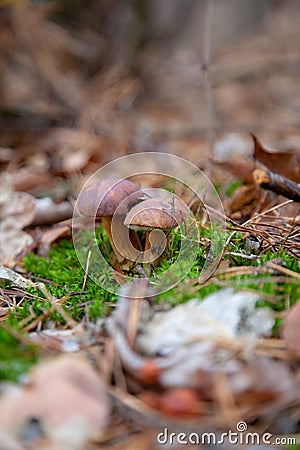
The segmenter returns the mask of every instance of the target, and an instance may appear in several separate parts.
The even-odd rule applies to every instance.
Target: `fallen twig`
[[[263,188],[271,191],[279,195],[282,195],[296,202],[300,202],[300,186],[295,182],[281,175],[272,172],[267,169],[255,169],[253,173],[253,178],[256,184]]]

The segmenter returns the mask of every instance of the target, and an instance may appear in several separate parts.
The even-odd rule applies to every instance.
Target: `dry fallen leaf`
[[[70,226],[66,225],[61,225],[63,226],[57,226],[50,229],[44,232],[41,238],[38,249],[38,253],[43,256],[47,257],[50,249],[50,245],[58,239],[66,236],[71,235],[71,230]]]
[[[250,184],[254,183],[252,172],[255,168],[255,162],[243,159],[237,156],[234,160],[226,161],[224,162],[214,161],[214,164],[219,168],[227,171],[245,183]]]
[[[17,286],[24,289],[25,288],[31,287],[34,283],[32,283],[32,281],[25,278],[19,274],[8,268],[1,266],[0,267],[0,279],[3,279],[11,281],[13,285]]]
[[[167,389],[165,391],[158,393],[151,391],[145,391],[142,396],[145,403],[164,414],[178,418],[190,418],[201,415],[202,409],[200,399],[195,390],[188,388],[175,388]]]
[[[35,213],[35,199],[30,194],[24,193],[14,192],[11,183],[11,178],[8,173],[3,173],[0,177],[0,263],[12,267],[14,264],[16,256],[23,250],[32,243],[33,239],[30,235],[22,231],[22,229],[30,224],[33,220]]]
[[[33,189],[38,187],[45,186],[49,187],[53,184],[53,180],[50,173],[45,171],[41,172],[37,172],[32,169],[20,169],[12,173],[12,183],[16,191],[20,191],[25,192]]]
[[[284,360],[273,360],[270,346],[260,337],[270,333],[273,323],[272,312],[269,316],[264,308],[255,309],[256,296],[248,292],[233,293],[229,289],[210,296],[202,302],[198,302],[200,312],[190,312],[187,317],[182,309],[198,308],[192,301],[165,312],[154,312],[153,317],[146,316],[142,318],[134,348],[130,346],[118,317],[112,315],[106,323],[107,330],[113,341],[122,365],[135,379],[142,386],[151,387],[145,395],[140,395],[145,402],[166,417],[170,415],[177,418],[194,415],[202,418],[210,413],[201,407],[211,401],[219,409],[221,405],[228,409],[227,400],[223,395],[224,390],[230,393],[230,397],[243,413],[245,420],[262,415],[262,409],[272,422],[277,416],[276,407],[289,406],[294,400],[298,388],[291,369]],[[151,327],[157,317],[160,323],[164,317],[169,319],[160,330],[158,326],[145,344],[146,326]],[[219,297],[221,292],[222,298],[226,291],[227,301]],[[283,348],[279,342],[278,350]],[[155,389],[159,386],[159,395]],[[260,353],[264,348],[265,354]]]
[[[58,153],[58,159],[59,163],[58,167],[63,173],[74,172],[82,170],[87,164],[91,155],[97,152],[99,144],[97,136],[95,134],[79,129],[58,128],[50,133],[51,141],[49,139],[49,148],[54,149],[59,148]]]
[[[257,207],[260,203],[262,190],[254,184],[247,184],[238,187],[232,196],[229,200],[225,202],[225,210],[228,215],[235,220],[246,220],[256,211]]]
[[[286,346],[290,351],[294,352],[300,356],[300,302],[298,301],[289,311],[287,315],[285,323],[283,329],[283,336],[286,342]]]
[[[267,150],[253,133],[252,135],[253,139],[255,148],[254,149],[254,158],[264,164],[272,172],[277,173],[298,183],[300,182],[300,176],[298,163],[298,159],[296,154],[292,152],[279,152]]]
[[[110,412],[110,404],[101,380],[86,360],[77,356],[63,356],[51,361],[41,363],[34,368],[30,376],[28,384],[21,388],[7,389],[3,394],[0,401],[0,426],[1,432],[8,433],[16,440],[24,438],[33,420],[38,424],[40,432],[43,436],[49,438],[51,442],[62,445],[65,450],[82,450],[88,440],[99,436],[108,423]],[[34,440],[42,436],[32,436],[34,446]]]

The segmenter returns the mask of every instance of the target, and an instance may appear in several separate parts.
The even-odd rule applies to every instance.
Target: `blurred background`
[[[238,337],[222,328],[226,341],[198,342],[200,351],[194,347],[165,365],[159,366],[148,357],[138,369],[131,348],[124,352],[118,342],[127,342],[121,319],[107,329],[112,341],[103,331],[102,317],[115,306],[115,298],[88,280],[92,242],[84,247],[88,251],[84,273],[79,266],[72,242],[66,240],[46,260],[34,255],[33,250],[47,258],[52,244],[61,237],[70,237],[73,209],[78,193],[86,180],[101,167],[118,157],[139,152],[164,152],[181,156],[206,172],[217,187],[227,215],[235,221],[233,230],[243,232],[230,237],[219,279],[199,287],[197,278],[179,286],[168,302],[173,306],[193,296],[202,298],[216,289],[228,287],[261,294],[261,305],[270,304],[274,310],[276,339],[288,308],[299,298],[299,202],[288,204],[285,199],[254,184],[252,173],[255,168],[252,133],[264,144],[280,151],[277,155],[266,153],[261,145],[259,160],[272,170],[299,183],[298,160],[300,153],[300,0],[60,0],[54,1],[0,0],[0,261],[1,277],[14,283],[19,280],[18,291],[5,284],[0,293],[0,330],[1,376],[14,378],[23,371],[22,357],[27,368],[37,357],[24,350],[29,340],[24,334],[31,331],[39,348],[50,354],[57,351],[82,351],[108,384],[112,379],[119,391],[109,390],[116,412],[103,442],[106,448],[154,448],[148,425],[157,423],[146,409],[142,419],[147,427],[136,427],[135,420],[143,409],[141,399],[152,408],[184,417],[200,417],[202,428],[207,426],[205,415],[211,415],[214,430],[225,419],[227,428],[242,418],[250,418],[250,428],[284,435],[299,432],[299,332],[299,309],[287,322],[285,340],[259,339],[261,345],[246,347],[244,342],[234,345]],[[73,391],[68,389],[74,385],[73,366],[60,372],[54,367],[58,382],[65,380],[63,373],[73,373],[65,378],[71,401],[65,401],[65,386],[52,382],[43,389],[47,400],[57,397],[73,408]],[[199,261],[204,265],[214,250],[206,216],[202,216]],[[34,439],[46,436],[38,415],[32,414],[22,430],[27,449]],[[3,430],[11,417],[11,429],[21,434],[22,411],[3,402],[1,398]],[[122,306],[118,315],[128,315],[128,340],[135,340],[141,310]],[[44,297],[24,291],[25,281],[20,275],[47,283],[50,295]],[[199,380],[199,395],[187,390],[188,396],[177,397],[176,386],[184,386],[187,379]],[[258,213],[270,209],[274,210],[260,222],[244,223]],[[174,358],[167,341],[157,355]],[[151,388],[151,383],[162,375],[171,383]],[[66,410],[54,404],[55,424]],[[73,221],[73,229],[85,231],[85,221]],[[197,217],[202,211],[202,204],[191,201]],[[59,431],[58,436],[79,438],[70,431]],[[87,374],[88,401],[94,389]],[[121,301],[131,298],[131,290],[120,293]],[[159,186],[152,169],[149,186]],[[219,372],[218,365],[220,348],[225,362]],[[110,272],[102,271],[100,280],[110,279]],[[137,405],[125,392],[139,396]],[[105,405],[103,428],[110,411]],[[105,239],[101,232],[98,236],[104,249]],[[49,341],[40,333],[49,330]],[[100,317],[100,325],[89,326]],[[97,409],[96,424],[101,423]],[[191,277],[199,277],[198,268]],[[77,429],[87,434],[85,426]],[[141,358],[148,354],[142,349]]]
[[[208,157],[213,157],[214,142],[229,133],[241,133],[246,149],[250,144],[246,132],[255,132],[267,142],[282,148],[299,149],[300,88],[299,84],[300,66],[299,54],[300,42],[299,15],[300,3],[296,0],[112,0],[10,1],[0,2],[0,168],[11,173],[15,189],[28,191],[39,197],[47,193],[59,199],[73,195],[83,174],[90,174],[109,161],[125,154],[143,151],[163,151],[183,156],[205,169]]]

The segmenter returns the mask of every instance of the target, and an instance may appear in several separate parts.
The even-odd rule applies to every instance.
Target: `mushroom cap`
[[[183,201],[176,197],[167,197],[165,198],[161,197],[159,198],[155,198],[144,200],[133,207],[127,214],[124,223],[125,225],[135,229],[167,229],[174,228],[179,225],[189,217],[190,210]]]
[[[104,179],[106,180],[96,180],[84,188],[81,192],[78,198],[77,203],[78,210],[82,215],[100,217],[113,216],[120,203],[130,195],[136,192],[140,191],[140,187],[134,183],[128,180]],[[118,210],[118,214],[126,214],[130,208],[130,204],[124,203]],[[137,198],[129,202],[135,204],[138,200],[138,195]]]

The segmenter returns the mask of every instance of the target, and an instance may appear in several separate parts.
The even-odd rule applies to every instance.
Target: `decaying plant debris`
[[[81,0],[74,2],[7,2],[0,6],[0,362],[0,448],[15,450],[27,449],[162,449],[157,437],[162,433],[173,434],[174,444],[168,441],[166,448],[181,448],[174,436],[213,433],[217,440],[228,430],[237,431],[237,423],[246,423],[247,432],[299,439],[300,372],[299,323],[300,274],[299,131],[299,4],[296,0],[263,2],[177,2],[118,2],[91,2],[88,8]],[[119,156],[150,151],[182,156],[211,176],[224,205],[226,225],[225,248],[217,270],[204,284],[199,282],[199,270],[210,257],[212,237],[207,211],[186,186],[168,185],[166,178],[151,168],[149,177],[137,175],[124,183],[142,188],[146,193],[130,201],[120,216],[119,230],[129,233],[134,252],[152,251],[150,258],[125,260],[110,242],[108,212],[97,218],[95,240],[116,272],[114,278],[120,289],[115,293],[105,292],[88,279],[93,254],[88,253],[84,270],[78,262],[71,237],[73,207],[83,186],[94,172]],[[187,236],[195,223],[200,226],[198,259],[186,278],[170,291],[158,295],[150,275],[169,266],[178,249],[178,225],[185,226]],[[89,211],[73,223],[75,231],[83,235],[91,230]],[[154,235],[148,221],[141,225],[136,214],[145,204],[151,206],[149,216],[155,219]],[[185,207],[192,211],[196,220],[187,226]],[[177,208],[178,216],[166,225],[166,214]],[[185,448],[207,448],[211,445],[190,443]],[[143,283],[125,282],[128,275],[141,279]],[[234,448],[227,438],[223,448]],[[118,176],[112,172],[108,185]],[[155,198],[156,188],[164,192]],[[160,225],[158,211],[165,221]],[[154,264],[155,250],[160,258]],[[90,208],[97,208],[97,198]]]

